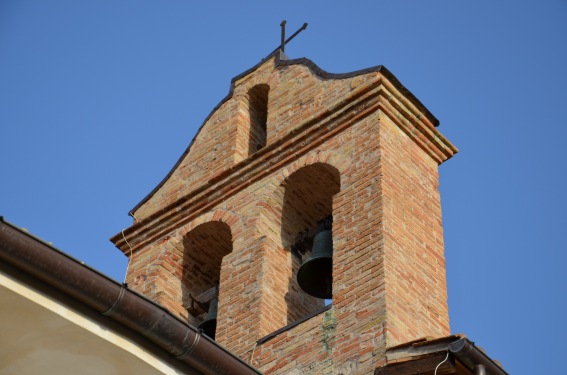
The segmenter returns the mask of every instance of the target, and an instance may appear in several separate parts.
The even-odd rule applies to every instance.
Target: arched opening
[[[282,213],[282,244],[293,252],[292,277],[289,282],[289,288],[286,300],[288,307],[288,321],[296,320],[324,306],[324,299],[318,298],[305,292],[297,281],[297,275],[301,265],[319,255],[313,253],[315,237],[319,237],[319,247],[324,242],[327,246],[331,246],[329,250],[332,257],[332,240],[331,236],[332,220],[332,206],[333,196],[340,191],[340,176],[338,171],[332,166],[322,163],[316,163],[302,168],[289,176],[285,183],[285,189]],[[328,237],[321,242],[320,233],[327,230]],[[332,273],[332,263],[331,268],[329,278]]]
[[[220,277],[222,258],[232,251],[232,237],[230,228],[227,224],[220,222],[208,222],[198,226],[188,233],[183,241],[184,251],[182,273],[183,302],[189,312],[190,323],[197,325],[210,317],[206,316],[210,311],[211,305],[215,303],[218,296],[218,289]],[[214,330],[209,336],[214,339]]]
[[[267,137],[268,98],[269,86],[265,84],[260,84],[251,88],[248,93],[249,114],[250,124],[250,130],[248,144],[248,155],[252,155],[266,145]]]

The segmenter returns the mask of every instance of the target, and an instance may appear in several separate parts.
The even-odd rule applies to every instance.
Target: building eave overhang
[[[374,375],[407,375],[416,373],[433,374],[437,366],[439,373],[448,374],[476,374],[474,369],[483,366],[486,375],[504,375],[508,374],[501,366],[465,336],[460,334],[437,338],[424,338],[391,347],[386,350],[385,364],[375,370]]]
[[[62,293],[70,297],[75,301],[99,313],[102,322],[105,318],[109,318],[125,328],[133,331],[164,350],[172,357],[187,364],[198,373],[207,374],[259,374],[261,373],[172,314],[164,308],[127,287],[88,267],[71,257],[0,217],[0,260]]]

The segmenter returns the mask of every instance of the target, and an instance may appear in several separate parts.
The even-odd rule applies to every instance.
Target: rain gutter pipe
[[[509,374],[505,371],[487,356],[466,338],[462,338],[449,344],[449,352],[453,354],[458,360],[466,365],[469,369],[473,371],[474,375],[507,375]]]

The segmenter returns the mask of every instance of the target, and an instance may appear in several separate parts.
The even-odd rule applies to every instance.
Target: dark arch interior
[[[227,224],[219,222],[210,222],[199,225],[186,235],[183,241],[184,249],[182,271],[183,302],[185,306],[195,306],[195,299],[202,303],[198,309],[191,310],[194,314],[198,314],[207,309],[211,298],[214,296],[214,293],[204,293],[218,286],[220,275],[222,258],[232,251],[232,237],[230,228]],[[200,295],[206,295],[206,300],[198,300]],[[194,319],[198,316],[189,317]]]
[[[250,129],[250,134],[248,148],[248,155],[250,155],[261,149],[266,145],[267,131],[268,101],[269,86],[265,84],[261,84],[253,87],[248,91],[249,107]]]

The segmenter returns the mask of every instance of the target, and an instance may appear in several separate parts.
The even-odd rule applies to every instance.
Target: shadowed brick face
[[[389,72],[379,69],[339,76],[328,75],[306,60],[281,60],[276,55],[233,81],[231,95],[209,116],[190,147],[166,179],[133,213],[137,221],[125,233],[133,254],[120,233],[112,240],[131,260],[127,280],[130,287],[151,298],[196,326],[203,319],[204,311],[186,308],[191,297],[219,284],[219,305],[216,341],[267,374],[337,373],[370,374],[385,363],[385,349],[426,336],[449,335],[443,237],[437,166],[458,151],[434,128],[434,118]],[[333,215],[333,306],[259,344],[258,340],[323,308],[323,301],[307,295],[297,285],[296,274],[302,260],[290,250],[299,234],[315,227],[321,219]]]

